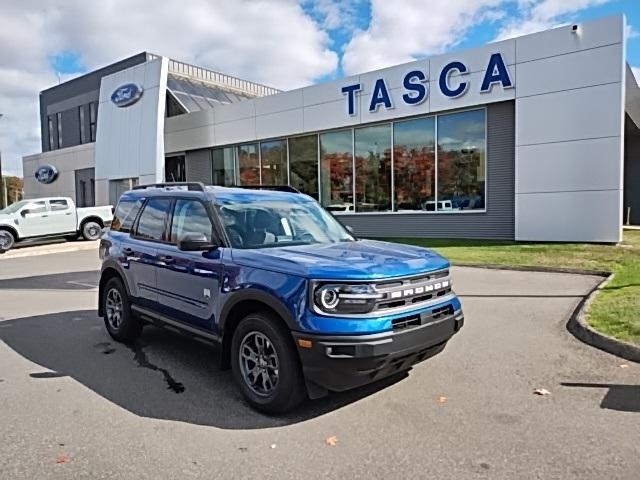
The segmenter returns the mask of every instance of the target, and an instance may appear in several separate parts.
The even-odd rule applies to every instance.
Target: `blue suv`
[[[224,188],[192,183],[171,183],[137,187],[121,196],[110,228],[103,236],[100,247],[102,267],[99,289],[99,312],[111,337],[120,342],[134,342],[146,322],[221,345],[221,367],[231,368],[236,382],[251,407],[266,413],[283,413],[295,407],[307,396],[313,399],[326,395],[328,391],[344,391],[405,370],[442,350],[449,339],[463,326],[461,303],[452,290],[449,261],[428,249],[356,238],[315,200],[290,187],[263,186]]]

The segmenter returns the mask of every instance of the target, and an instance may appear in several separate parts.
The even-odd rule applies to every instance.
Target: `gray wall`
[[[186,180],[189,181],[198,181],[208,185],[212,183],[212,162],[211,149],[203,149],[201,150],[190,151],[186,152],[185,160]]]
[[[640,225],[640,131],[627,115],[625,124],[624,181],[623,222],[627,222],[627,208],[630,208],[630,224],[635,225]]]
[[[515,237],[515,110],[513,100],[487,105],[487,213],[440,213],[436,214],[416,213],[338,215],[341,222],[354,228],[356,235],[371,237],[415,237],[507,239],[512,241]]]
[[[47,116],[54,115],[54,128],[56,128],[55,114],[63,111],[63,143],[62,148],[80,144],[79,116],[78,109],[79,105],[87,105],[85,113],[85,125],[87,140],[89,142],[89,103],[99,101],[99,90],[102,77],[147,61],[148,54],[143,52],[69,81],[40,92],[41,145],[43,152],[49,151],[49,133]],[[57,132],[54,132],[54,145],[57,145]],[[67,118],[71,119],[72,125],[67,126]]]

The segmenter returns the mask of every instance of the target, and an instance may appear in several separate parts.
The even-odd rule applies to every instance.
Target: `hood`
[[[0,223],[5,224],[9,224],[9,223],[13,224],[13,218],[11,215],[0,213]]]
[[[285,272],[310,278],[345,280],[362,280],[404,276],[422,273],[449,267],[449,262],[438,254],[428,249],[408,245],[368,240],[360,240],[353,242],[349,242],[246,250],[234,249],[233,258],[235,262],[250,266],[260,266],[266,269]]]

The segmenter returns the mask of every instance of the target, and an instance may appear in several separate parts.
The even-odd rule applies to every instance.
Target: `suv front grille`
[[[407,307],[414,305],[418,305],[433,300],[451,293],[451,283],[449,275],[449,270],[442,270],[440,271],[392,281],[386,281],[374,284],[376,292],[383,295],[377,302],[373,310],[379,312],[384,312],[398,308]]]
[[[392,320],[392,327],[394,331],[404,330],[414,328],[431,322],[438,319],[453,315],[454,310],[452,305],[446,305],[446,306],[435,308],[429,313],[423,313],[419,315],[413,315]]]

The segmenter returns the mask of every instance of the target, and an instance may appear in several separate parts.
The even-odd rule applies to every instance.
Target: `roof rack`
[[[205,187],[203,183],[199,182],[166,182],[164,183],[160,183],[141,185],[134,186],[132,190],[141,190],[149,188],[159,188],[182,187],[186,187],[190,191],[205,191]]]
[[[301,192],[297,189],[291,186],[287,185],[237,185],[232,188],[238,188],[258,190],[268,190],[285,192],[292,193],[296,193],[300,194]]]

